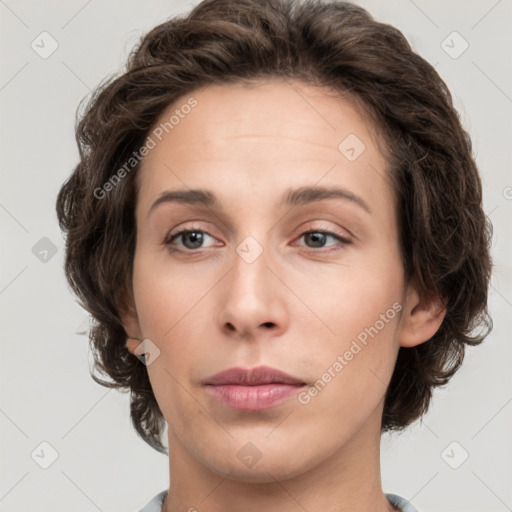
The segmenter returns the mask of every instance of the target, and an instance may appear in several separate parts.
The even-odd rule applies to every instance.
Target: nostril
[[[263,326],[268,327],[269,327],[269,328],[274,326],[275,324],[271,322],[266,322],[262,324]]]

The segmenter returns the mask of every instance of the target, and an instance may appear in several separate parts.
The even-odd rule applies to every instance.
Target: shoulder
[[[166,490],[162,491],[153,498],[141,509],[137,512],[161,512],[161,508],[168,491]]]
[[[391,504],[396,507],[400,509],[401,512],[420,512],[413,504],[403,497],[395,494],[389,493],[385,493],[386,497]]]

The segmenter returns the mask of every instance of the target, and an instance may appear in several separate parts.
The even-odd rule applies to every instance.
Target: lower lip
[[[275,383],[251,386],[239,385],[207,385],[205,389],[223,404],[232,408],[251,411],[264,410],[276,406],[288,398],[296,394],[304,385],[294,385]]]

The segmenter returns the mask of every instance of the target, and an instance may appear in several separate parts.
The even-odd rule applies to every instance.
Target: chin
[[[285,465],[280,457],[281,461],[268,461],[264,464],[261,459],[256,465],[251,468],[244,468],[240,463],[235,466],[227,467],[227,473],[223,471],[221,474],[230,480],[238,482],[250,483],[254,484],[273,483],[277,481],[284,481],[295,477],[306,470],[303,464],[291,467],[289,460],[285,459]]]
[[[310,460],[304,452],[303,447],[281,445],[277,446],[268,445],[260,450],[249,442],[224,449],[215,453],[204,454],[208,460],[203,459],[203,463],[216,473],[232,481],[251,483],[273,483],[294,478],[312,468],[320,461],[313,455]]]

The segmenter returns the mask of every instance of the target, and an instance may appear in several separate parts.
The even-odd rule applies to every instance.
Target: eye
[[[351,243],[351,241],[346,238],[339,235],[328,230],[320,229],[316,229],[302,233],[299,239],[304,238],[306,242],[306,246],[313,249],[318,248],[322,248],[326,247],[326,243],[329,239],[333,239],[336,241],[332,244],[327,245],[327,247],[332,246],[339,246],[330,250],[338,250]]]
[[[178,231],[178,232],[169,234],[163,242],[167,247],[170,252],[180,251],[183,252],[194,252],[195,250],[210,247],[218,244],[212,243],[208,246],[203,245],[207,238],[216,240],[205,231],[200,229],[191,228]],[[352,242],[350,240],[329,230],[319,228],[303,232],[298,239],[304,238],[306,242],[306,247],[310,249],[320,249],[332,246],[338,246],[328,250],[339,250]],[[334,240],[334,243],[326,244],[329,239]],[[182,244],[177,244],[178,240]]]
[[[176,240],[180,240],[182,243],[181,247],[190,250],[205,248],[203,245],[205,238],[210,237],[213,241],[213,237],[206,232],[198,229],[191,228],[191,229],[182,230],[168,236],[164,242],[170,251],[182,250],[173,247]]]

